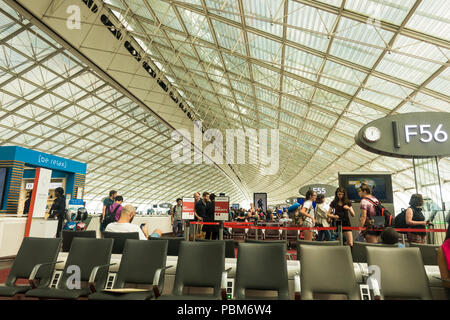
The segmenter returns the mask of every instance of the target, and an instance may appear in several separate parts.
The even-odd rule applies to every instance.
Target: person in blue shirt
[[[381,240],[382,243],[391,245],[398,244],[399,249],[400,248],[404,248],[406,246],[400,242],[399,241],[400,235],[394,228],[388,227],[382,231],[382,232],[380,236]]]

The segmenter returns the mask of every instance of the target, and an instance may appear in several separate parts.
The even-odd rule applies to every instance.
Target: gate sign
[[[308,190],[312,190],[316,192],[318,194],[316,195],[322,194],[326,197],[330,197],[335,195],[335,190],[336,192],[337,187],[335,186],[324,184],[312,184],[310,185],[306,185],[299,189],[299,193],[302,195],[306,196],[306,194]]]
[[[195,203],[195,199],[193,198],[188,198],[183,198],[182,203],[182,219],[185,220],[194,220]]]
[[[215,200],[215,211],[214,215],[215,221],[228,221],[229,219],[229,197],[216,197]]]
[[[450,112],[418,112],[414,113],[399,114],[378,119],[362,127],[355,138],[355,142],[361,147],[371,152],[392,157],[411,158],[416,157],[421,158],[439,156],[450,156]]]

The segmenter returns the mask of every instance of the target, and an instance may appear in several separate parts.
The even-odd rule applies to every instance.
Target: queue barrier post
[[[199,229],[198,226],[199,226],[198,224],[194,224],[194,229],[193,240],[195,243],[197,231]]]
[[[343,246],[343,236],[342,223],[339,219],[337,222],[338,226],[338,230],[340,242],[340,245]]]
[[[221,220],[219,223],[219,240],[223,240],[224,224],[223,220],[222,222]]]
[[[189,241],[190,224],[190,220],[185,220],[185,231],[184,233],[185,237],[185,241]]]

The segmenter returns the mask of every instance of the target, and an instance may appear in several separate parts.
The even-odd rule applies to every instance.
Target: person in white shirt
[[[316,192],[312,190],[308,190],[306,194],[306,198],[302,208],[300,212],[303,217],[304,221],[303,223],[303,227],[312,228],[315,226],[315,210],[313,206],[313,202],[316,200],[317,194]],[[304,240],[311,241],[312,241],[313,235],[313,230],[304,230],[303,232],[304,236]]]
[[[328,213],[328,207],[325,203],[325,197],[322,193],[317,196],[316,203],[316,226],[321,227],[327,228],[330,227],[328,220],[329,220]],[[331,239],[331,234],[329,230],[319,230],[317,240],[320,241],[330,241]]]
[[[148,224],[146,224],[141,228],[137,225],[131,223],[136,213],[135,209],[132,205],[128,204],[123,207],[119,220],[117,222],[111,223],[106,227],[105,231],[110,232],[139,232],[139,240],[147,240],[149,236],[148,229]]]

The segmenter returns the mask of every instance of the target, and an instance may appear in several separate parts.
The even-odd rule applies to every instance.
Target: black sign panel
[[[355,138],[356,144],[365,149],[371,152],[387,156],[407,158],[417,157],[450,156],[450,113],[446,112],[418,112],[389,116],[373,121],[361,128]]]
[[[305,196],[308,190],[312,190],[316,192],[318,194],[316,195],[322,194],[326,197],[330,197],[335,195],[335,192],[337,188],[338,187],[330,185],[322,184],[312,184],[310,185],[306,185],[299,189],[300,194]]]

